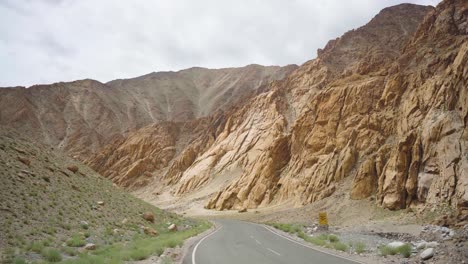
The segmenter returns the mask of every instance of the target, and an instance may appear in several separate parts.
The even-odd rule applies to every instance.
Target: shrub
[[[285,232],[291,233],[292,234],[302,232],[302,226],[297,224],[289,224],[273,223],[272,226],[276,228]]]
[[[386,245],[379,247],[380,254],[383,256],[392,255],[398,254],[397,253],[396,248],[390,247]]]
[[[175,247],[180,244],[179,243],[177,240],[173,239],[172,239],[167,242],[167,246],[170,248],[174,248]]]
[[[345,251],[343,252],[347,251],[348,247],[346,244],[340,242],[336,242],[335,244],[334,242],[334,247],[336,250]]]
[[[329,235],[328,238],[329,241],[333,243],[338,242],[339,240],[339,238],[335,235]]]
[[[137,261],[147,259],[150,255],[151,253],[143,249],[139,248],[135,249],[130,253],[130,258],[133,260]]]
[[[85,245],[86,243],[82,236],[74,234],[67,242],[66,241],[67,246],[72,247],[81,247]]]
[[[47,261],[52,262],[58,262],[62,260],[62,257],[59,251],[55,249],[50,248],[46,248],[41,251],[41,254]]]
[[[324,240],[328,240],[328,235],[326,234],[322,234],[318,236],[318,239]]]
[[[34,252],[39,253],[43,250],[44,246],[42,242],[36,242],[38,241],[34,242],[29,246],[29,249]]]
[[[411,256],[411,252],[412,248],[409,244],[404,244],[406,245],[403,245],[397,248],[397,250],[400,254],[406,258],[410,257]]]
[[[23,258],[17,257],[13,260],[13,264],[25,264],[27,263]]]
[[[379,249],[382,256],[393,255],[399,254],[398,253],[407,258],[410,257],[412,248],[411,247],[409,244],[405,244],[401,246],[396,248],[387,246],[381,246]]]
[[[71,256],[75,256],[79,253],[73,248],[69,247],[65,247],[64,249],[63,247],[63,253],[64,251],[67,255]]]
[[[326,241],[322,239],[321,239],[318,237],[307,237],[305,240],[313,244],[320,246],[324,246],[326,243]]]
[[[366,249],[366,245],[365,244],[361,242],[357,242],[355,245],[355,252],[359,254],[363,253],[363,251],[364,253]]]

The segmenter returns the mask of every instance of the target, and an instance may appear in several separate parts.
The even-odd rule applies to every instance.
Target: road
[[[183,260],[183,264],[275,264],[279,263],[290,264],[299,263],[316,264],[352,264],[359,263],[350,260],[318,251],[308,247],[298,242],[291,241],[277,233],[274,233],[264,226],[246,222],[231,220],[216,220],[215,222],[219,227],[216,231],[202,238],[191,247],[188,253]]]

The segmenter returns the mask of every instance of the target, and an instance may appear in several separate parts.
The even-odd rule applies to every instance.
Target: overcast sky
[[[239,0],[232,1],[212,0],[52,0],[0,0],[0,86],[29,86],[34,84],[90,78],[105,82],[113,79],[134,77],[155,71],[178,70],[195,66],[215,68],[247,65],[253,63],[268,65],[300,64],[315,57],[317,48],[323,47],[328,40],[338,37],[347,31],[365,24],[383,8],[405,2],[436,6],[438,0]]]

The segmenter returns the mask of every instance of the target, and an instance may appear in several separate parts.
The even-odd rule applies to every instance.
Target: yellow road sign
[[[324,225],[328,226],[328,222],[327,213],[325,212],[320,212],[319,215],[319,225],[326,226]]]

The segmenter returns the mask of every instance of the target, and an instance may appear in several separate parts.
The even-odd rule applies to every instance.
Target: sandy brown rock
[[[149,222],[154,223],[155,219],[155,217],[153,213],[149,212],[145,212],[142,217],[144,217],[142,218]]]

